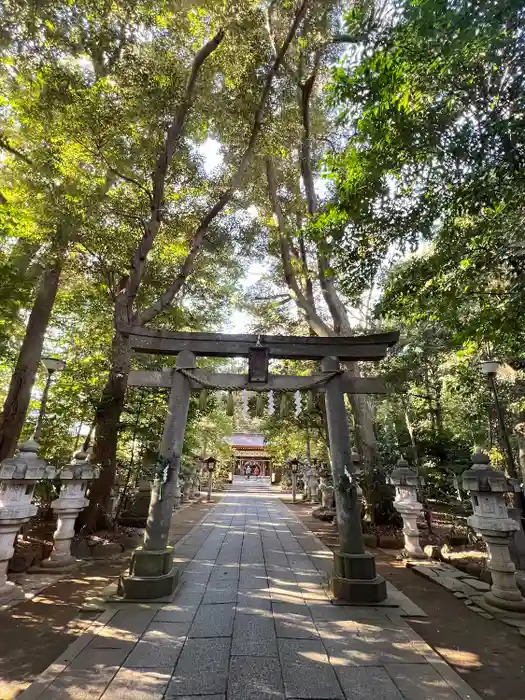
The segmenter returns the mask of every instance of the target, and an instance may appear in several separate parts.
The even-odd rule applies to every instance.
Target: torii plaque
[[[159,466],[152,491],[144,545],[133,552],[129,574],[121,577],[119,591],[125,598],[143,600],[161,599],[172,594],[177,584],[178,572],[173,566],[173,549],[167,545],[191,391],[204,388],[243,389],[257,392],[275,390],[285,391],[304,390],[312,387],[325,393],[331,458],[339,536],[339,550],[334,553],[334,571],[332,587],[335,598],[353,603],[376,603],[386,599],[386,583],[376,573],[374,556],[364,550],[356,481],[352,474],[353,469],[344,393],[385,394],[386,386],[382,378],[354,378],[340,369],[340,361],[372,361],[382,359],[399,338],[397,332],[361,336],[329,338],[290,336],[265,336],[200,333],[177,333],[141,328],[127,328],[131,346],[137,352],[178,356],[175,370],[130,372],[128,385],[133,386],[154,386],[171,389],[166,420],[160,449]],[[196,368],[196,356],[230,357],[235,356],[253,357],[254,348],[260,356],[250,375],[218,374]],[[321,360],[321,373],[298,377],[267,374],[259,358],[268,358]]]

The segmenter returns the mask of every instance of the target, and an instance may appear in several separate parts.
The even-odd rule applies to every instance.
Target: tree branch
[[[0,134],[0,148],[10,153],[21,160],[27,164],[33,165],[32,160],[25,154],[9,143],[6,137]]]
[[[266,162],[266,170],[270,202],[277,221],[282,262],[285,280],[299,308],[304,314],[310,326],[315,333],[321,336],[330,336],[335,334],[321,318],[318,314],[314,305],[310,303],[302,291],[299,284],[291,262],[290,247],[286,231],[286,226],[284,217],[277,194],[277,180],[273,163],[271,159],[267,157]]]
[[[166,177],[176,148],[181,137],[189,110],[193,102],[198,75],[205,61],[217,48],[221,43],[224,37],[224,30],[220,28],[219,32],[200,49],[194,57],[184,96],[168,129],[163,148],[157,160],[155,169],[152,175],[153,189],[151,197],[151,210],[149,219],[146,223],[144,232],[141,242],[134,252],[130,273],[121,283],[121,290],[126,293],[127,300],[128,316],[130,321],[133,314],[133,304],[144,274],[146,260],[161,225],[164,199]]]
[[[356,39],[356,37],[350,34],[337,34],[332,37],[331,40],[332,43],[355,43]]]
[[[315,188],[313,170],[311,160],[311,137],[310,114],[310,102],[321,59],[322,49],[318,49],[315,54],[314,61],[314,67],[311,74],[301,87],[301,95],[302,134],[300,156],[300,166],[310,217],[318,212],[318,202]],[[332,275],[330,271],[328,262],[323,254],[318,251],[318,266],[320,286],[334,323],[335,334],[351,335],[351,328],[346,310],[335,288]]]
[[[267,8],[266,17],[266,28],[273,53],[275,59],[278,55],[278,51],[273,28],[273,11],[277,3],[277,0],[272,0]],[[299,84],[299,77],[284,59],[282,63],[283,68],[296,84]]]
[[[286,301],[290,300],[290,295],[287,293],[278,293],[280,294],[276,294],[267,296],[258,296],[253,298],[254,301],[270,301],[281,300],[285,299]]]
[[[300,156],[300,167],[307,200],[308,210],[310,215],[317,213],[318,207],[317,197],[315,191],[313,172],[311,161],[311,139],[310,116],[310,102],[312,93],[315,83],[321,58],[321,50],[317,50],[315,54],[314,67],[311,74],[301,87],[300,104],[303,128],[302,132]]]
[[[107,160],[103,154],[99,152],[99,154],[106,165],[109,171],[114,174],[117,178],[134,185],[144,193],[148,196],[149,201],[152,206],[153,203],[152,192],[143,184],[131,176],[126,175],[115,168],[109,164]]]
[[[349,336],[353,334],[345,306],[341,300],[335,287],[333,277],[330,271],[328,262],[324,256],[318,251],[318,263],[319,277],[322,293],[328,307],[334,323],[334,328],[337,335]]]
[[[248,143],[241,157],[238,167],[231,180],[229,188],[222,193],[217,201],[202,218],[191,240],[189,252],[178,274],[171,284],[152,306],[137,315],[136,324],[141,325],[149,322],[168,307],[182,287],[193,268],[194,262],[199,252],[209,227],[212,222],[231,200],[236,190],[239,186],[252,156],[255,144],[262,127],[264,114],[274,80],[282,64],[289,47],[305,14],[311,0],[302,0],[301,4],[296,12],[290,29],[267,74],[259,103],[255,112],[253,124]]]
[[[311,305],[315,307],[314,296],[313,283],[310,275],[305,244],[304,233],[301,227],[298,227],[300,232],[299,237],[300,254],[303,271],[305,278],[305,294],[306,298]]]

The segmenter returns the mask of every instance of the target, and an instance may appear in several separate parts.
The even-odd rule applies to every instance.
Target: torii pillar
[[[171,596],[177,586],[179,573],[173,565],[173,547],[168,546],[169,532],[179,471],[191,391],[190,380],[180,372],[174,370],[173,375],[167,417],[165,422],[155,480],[153,485],[143,546],[137,548],[132,555],[129,573],[121,576],[118,589],[118,593],[128,600],[150,600]],[[196,359],[194,353],[184,350],[177,355],[176,369],[195,369]]]
[[[341,376],[336,376],[326,384],[325,394],[331,461],[336,504],[336,516],[339,538],[339,549],[334,552],[334,571],[331,583],[334,599],[353,604],[372,604],[384,601],[387,596],[385,580],[376,574],[375,559],[373,555],[365,550],[362,534],[358,486],[352,474],[353,470],[346,408],[344,398],[344,389]],[[340,367],[338,357],[326,357],[321,362],[322,370],[328,372],[338,371]]]

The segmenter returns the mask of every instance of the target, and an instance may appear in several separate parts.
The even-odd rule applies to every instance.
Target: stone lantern
[[[191,471],[190,476],[190,493],[189,495],[190,499],[196,499],[199,495],[199,482],[196,465],[194,464]]]
[[[320,472],[320,488],[322,499],[322,508],[332,509],[334,506],[334,490],[331,470],[328,465],[324,465]]]
[[[181,504],[182,491],[181,488],[181,482],[182,480],[178,472],[175,476],[175,483],[173,501],[173,510],[176,510],[180,508]]]
[[[290,469],[292,481],[292,502],[296,504],[297,496],[297,477],[299,470],[300,464],[299,459],[295,458],[288,461],[288,465]]]
[[[317,471],[314,466],[310,466],[305,473],[306,481],[308,488],[309,496],[312,503],[317,502],[318,498],[318,491],[319,481]]]
[[[45,478],[53,479],[56,473],[55,468],[48,465],[45,461],[38,458],[37,453],[39,446],[34,440],[29,440],[19,446],[19,454],[15,457],[6,459],[0,463],[0,599],[5,600],[16,597],[20,594],[19,589],[12,583],[7,580],[7,573],[8,563],[14,552],[14,542],[16,535],[22,524],[26,522],[37,513],[37,506],[32,504],[33,491],[37,482]]]
[[[79,513],[89,504],[85,496],[87,483],[98,476],[98,469],[91,465],[86,450],[76,453],[71,463],[59,472],[59,476],[61,483],[61,490],[58,498],[50,504],[57,516],[57,527],[54,533],[54,546],[49,558],[40,563],[42,568],[53,570],[62,571],[72,567],[76,562],[70,551],[71,543],[74,533],[74,524]]]
[[[182,498],[184,503],[188,503],[192,497],[192,476],[188,473],[186,473],[183,485],[182,492]]]
[[[180,501],[179,505],[187,503],[188,497],[189,484],[187,482],[187,478],[186,474],[178,473],[178,483],[180,491]]]
[[[423,506],[418,500],[417,496],[418,480],[417,474],[409,468],[408,462],[402,456],[398,461],[395,468],[390,475],[390,483],[395,486],[396,494],[394,502],[394,507],[400,514],[403,520],[403,531],[405,543],[405,551],[408,556],[418,558],[424,558],[425,556],[420,544],[419,537],[419,532],[417,526],[417,520],[422,511]]]
[[[491,591],[485,594],[486,602],[500,609],[521,612],[525,612],[525,602],[517,586],[515,578],[515,567],[510,556],[509,545],[519,527],[518,523],[508,516],[505,494],[512,490],[504,474],[491,468],[488,456],[478,451],[472,455],[473,467],[463,473],[463,488],[469,491],[474,512],[468,519],[468,524],[483,537],[489,553],[488,566],[492,576]]]

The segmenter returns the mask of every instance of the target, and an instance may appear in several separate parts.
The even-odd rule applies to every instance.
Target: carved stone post
[[[34,487],[38,481],[44,478],[52,479],[55,475],[56,469],[37,457],[38,444],[31,439],[19,446],[19,454],[15,457],[6,459],[0,463],[0,601],[5,602],[23,596],[21,589],[7,580],[7,570],[9,561],[14,553],[14,539],[21,526],[37,513],[37,506],[31,503]]]
[[[97,470],[89,462],[87,452],[81,451],[76,454],[71,464],[60,471],[59,475],[62,485],[59,497],[52,502],[51,506],[57,515],[57,528],[53,536],[54,542],[53,549],[49,557],[41,563],[41,567],[59,572],[69,569],[76,564],[76,558],[71,555],[71,542],[74,536],[74,526],[77,515],[89,504],[85,495],[87,483],[97,476]]]
[[[489,553],[488,567],[492,576],[491,591],[484,596],[488,604],[500,609],[525,613],[525,602],[517,586],[515,578],[515,567],[510,557],[509,544],[520,525],[508,515],[504,494],[512,490],[504,474],[491,468],[488,456],[478,451],[472,455],[473,467],[463,473],[463,489],[470,491],[471,499],[474,513],[468,519],[468,524],[482,535]]]
[[[177,355],[176,369],[173,373],[172,386],[161,445],[156,477],[152,489],[144,545],[133,551],[129,574],[121,577],[118,591],[127,599],[149,600],[168,596],[172,594],[178,582],[178,572],[173,566],[173,548],[167,545],[176,491],[191,391],[190,381],[179,369],[193,369],[195,365],[195,354],[185,350]]]
[[[396,494],[394,505],[395,509],[399,512],[403,520],[403,531],[405,542],[405,552],[407,556],[415,558],[425,558],[425,554],[421,547],[419,539],[419,532],[417,526],[417,518],[421,514],[423,506],[417,499],[418,478],[416,473],[409,468],[408,463],[402,456],[397,463],[396,467],[392,472],[390,476],[390,482],[395,486]]]
[[[375,603],[383,601],[386,597],[386,581],[376,574],[375,560],[372,554],[365,551],[362,534],[357,482],[353,473],[347,417],[342,382],[340,376],[336,376],[326,384],[326,407],[333,479],[335,491],[336,517],[339,535],[339,550],[334,553],[334,575],[332,581],[334,598],[355,603]],[[322,359],[321,367],[324,372],[339,371],[339,361],[334,356]]]

